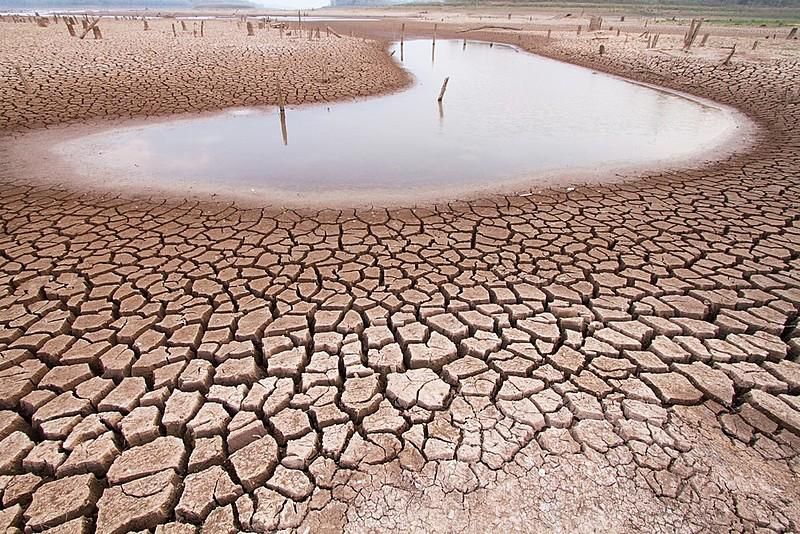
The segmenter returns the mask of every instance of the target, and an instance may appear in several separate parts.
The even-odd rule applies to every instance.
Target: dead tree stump
[[[734,44],[729,54],[723,62],[722,65],[725,66],[729,65],[730,61],[734,54],[736,49],[736,44]]]
[[[684,39],[684,50],[688,51],[694,42],[696,38],[702,24],[702,19],[692,19],[691,23],[690,28]]]

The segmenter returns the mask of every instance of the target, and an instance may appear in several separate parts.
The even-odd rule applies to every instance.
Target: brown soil
[[[25,184],[15,179],[14,166],[0,152],[0,306],[0,527],[110,532],[134,530],[231,532],[297,528],[301,531],[550,532],[788,532],[800,529],[800,363],[800,209],[800,103],[795,82],[800,71],[793,42],[743,52],[721,67],[723,37],[708,52],[647,51],[637,36],[593,35],[473,32],[471,38],[511,42],[552,57],[686,91],[738,107],[763,126],[755,147],[706,169],[658,173],[633,183],[457,202],[431,208],[307,211],[246,209],[214,203],[135,200]],[[386,36],[396,31],[396,23],[359,27]],[[407,32],[427,30],[409,23]]]
[[[323,26],[316,38],[317,26],[283,32],[276,28],[254,29],[255,36],[249,37],[244,24],[233,20],[208,20],[204,22],[204,37],[199,37],[199,22],[187,21],[187,32],[174,19],[149,19],[149,31],[144,31],[142,21],[103,19],[99,25],[104,39],[94,40],[90,34],[83,40],[70,37],[63,21],[44,28],[28,23],[0,22],[0,77],[0,131],[36,127],[96,118],[107,119],[215,110],[225,107],[261,104],[278,105],[278,84],[286,104],[334,101],[396,90],[410,83],[406,73],[387,56],[383,43],[329,34]],[[314,29],[312,39],[308,39],[308,31]],[[14,67],[20,68],[24,82]],[[171,32],[174,24],[177,37]]]

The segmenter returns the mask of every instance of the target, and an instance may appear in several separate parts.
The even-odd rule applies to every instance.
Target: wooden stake
[[[67,20],[66,26],[69,33],[71,37],[75,37],[76,35],[76,33],[73,25],[68,21]]]
[[[279,79],[276,79],[277,90],[278,104],[280,112],[282,113],[285,111],[284,107],[284,103],[281,86],[280,81]]]
[[[734,44],[729,54],[726,58],[722,64],[723,66],[727,66],[729,63],[735,52],[736,48],[736,44]]]
[[[247,31],[247,35],[250,36],[254,36],[253,26],[251,22],[249,20],[246,24]]]
[[[438,97],[437,102],[442,102],[448,85],[449,79],[449,77],[446,77],[443,83]]]
[[[173,22],[171,25],[174,38],[175,37],[177,37],[176,28],[175,30],[175,25]]]
[[[149,26],[148,22],[146,18],[143,18],[143,23],[144,31],[149,31]]]
[[[702,19],[692,19],[690,28],[684,39],[684,50],[688,51],[694,42],[696,38],[702,24]]]
[[[14,67],[17,74],[21,82],[26,93],[30,94],[32,92],[28,81],[19,65],[15,65]]]
[[[186,31],[187,30],[186,25],[184,20],[181,20],[180,22],[182,30],[182,31]]]
[[[100,39],[102,39],[102,34],[100,29],[99,26],[94,26],[92,29],[93,35],[95,40]]]
[[[401,32],[400,43],[402,47],[404,43],[405,24],[406,23],[402,23],[401,26]]]
[[[281,109],[279,114],[280,118],[281,128],[282,139],[284,146],[288,146],[288,135],[286,121],[285,110]]]
[[[438,24],[434,24],[432,45],[433,43],[434,47],[436,42],[436,36]]]
[[[79,39],[84,39],[89,32],[90,31],[91,31],[100,20],[98,16],[91,24],[85,25],[85,29],[84,30],[80,36]]]
[[[756,50],[758,43],[758,41],[756,40],[753,42],[752,49],[750,50],[754,51]]]
[[[204,22],[205,21],[201,20],[200,27],[200,34],[201,38],[204,37]]]

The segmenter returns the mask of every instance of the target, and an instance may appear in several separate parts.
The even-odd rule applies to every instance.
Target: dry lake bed
[[[230,11],[5,14],[0,19],[0,529],[6,532],[574,532],[793,532],[800,529],[800,135],[800,45],[790,27],[704,21],[692,42],[692,15],[644,17],[631,13],[482,9],[405,7],[385,10],[326,10],[303,15]]]

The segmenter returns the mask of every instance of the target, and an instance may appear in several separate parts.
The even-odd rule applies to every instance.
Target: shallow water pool
[[[55,150],[83,174],[105,177],[110,184],[188,192],[212,191],[265,195],[271,198],[402,198],[415,195],[451,196],[509,185],[551,183],[555,177],[568,180],[597,173],[655,166],[693,159],[735,138],[742,119],[736,111],[523,52],[512,47],[451,40],[415,41],[392,45],[391,52],[415,78],[413,86],[398,93],[355,101],[287,108],[283,124],[275,107],[236,109],[194,117],[169,119],[77,137],[56,146]],[[436,101],[445,76],[450,80],[441,106]]]

